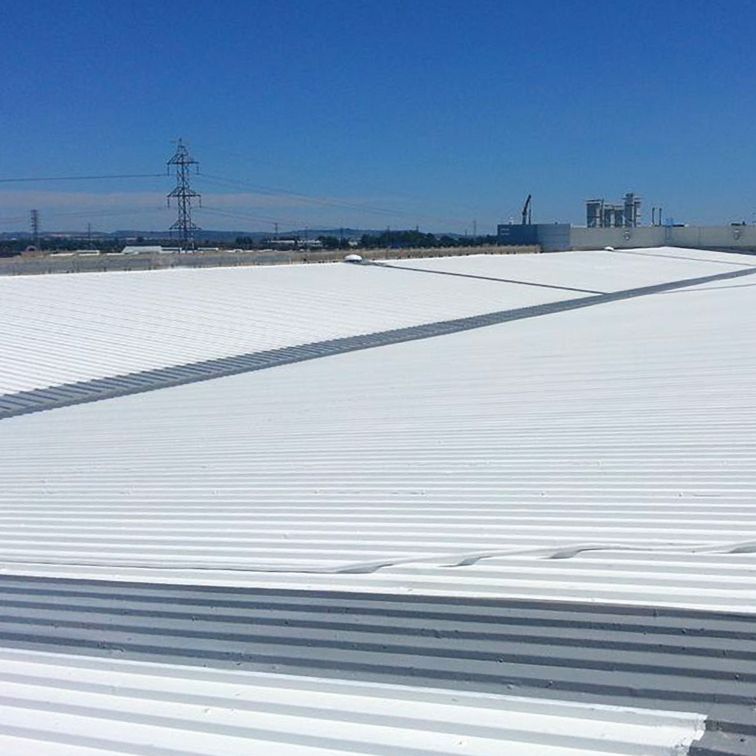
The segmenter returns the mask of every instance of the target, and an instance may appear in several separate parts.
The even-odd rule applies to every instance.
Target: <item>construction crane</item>
[[[532,223],[531,204],[532,196],[533,195],[529,194],[526,200],[522,210],[522,225],[529,225]]]

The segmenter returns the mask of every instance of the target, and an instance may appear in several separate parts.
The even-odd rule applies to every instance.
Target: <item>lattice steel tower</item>
[[[175,153],[167,163],[167,169],[170,174],[171,167],[175,165],[176,179],[176,187],[167,195],[168,207],[172,198],[176,200],[177,212],[177,221],[170,227],[170,231],[177,231],[182,246],[194,246],[194,232],[200,228],[192,222],[191,215],[192,201],[196,199],[201,206],[201,195],[192,189],[190,185],[191,167],[199,165],[198,161],[192,158],[183,142],[179,139]]]
[[[32,209],[30,213],[30,225],[32,233],[33,245],[38,248],[39,246],[39,231],[40,227],[39,218],[39,211],[36,209]]]

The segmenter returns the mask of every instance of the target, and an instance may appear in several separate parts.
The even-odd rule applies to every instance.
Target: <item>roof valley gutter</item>
[[[441,275],[497,282],[541,288],[580,293],[601,295],[607,293],[601,291],[534,282],[509,279],[447,271],[413,267],[402,265],[393,265],[388,263],[371,261],[364,261],[362,264],[383,268],[402,271],[418,272]]]

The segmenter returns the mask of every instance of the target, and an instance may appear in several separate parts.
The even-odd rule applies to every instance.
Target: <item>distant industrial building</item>
[[[690,226],[674,223],[671,219],[662,224],[662,207],[652,207],[652,225],[641,226],[641,198],[634,193],[628,192],[621,203],[611,204],[602,199],[591,199],[586,202],[586,226],[578,227],[563,223],[532,223],[532,198],[529,194],[522,211],[522,222],[497,225],[497,243],[503,245],[538,245],[545,252],[588,249],[670,246],[748,251],[756,253],[756,226],[739,223],[722,226]]]
[[[640,215],[641,199],[631,192],[630,192],[625,194],[623,203],[617,204],[609,204],[603,199],[591,199],[586,202],[586,227],[591,228],[610,228],[623,227],[630,228],[640,226]]]
[[[544,251],[556,251],[570,248],[571,242],[571,225],[562,223],[540,224],[498,224],[497,229],[497,240],[498,244],[517,246],[540,245]]]
[[[756,225],[696,226],[677,225],[625,227],[576,227],[569,224],[553,223],[524,225],[516,224],[500,224],[497,228],[497,240],[500,245],[539,245],[544,252],[570,250],[601,249],[608,246],[619,249],[666,246],[674,246],[694,248],[747,251],[756,253]]]

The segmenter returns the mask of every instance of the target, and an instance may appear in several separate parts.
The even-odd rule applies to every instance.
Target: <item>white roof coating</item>
[[[73,382],[389,329],[584,296],[593,291],[611,291],[718,272],[727,265],[693,260],[626,256],[609,260],[604,252],[580,252],[567,254],[568,260],[553,260],[554,255],[474,256],[453,262],[448,259],[412,261],[430,269],[462,266],[477,275],[541,283],[537,286],[476,278],[401,272],[370,265],[335,264],[149,271],[37,276],[0,277],[0,395]]]
[[[756,274],[513,320],[155,390],[0,419],[0,749],[3,754],[299,754],[366,753],[391,755],[504,753],[516,756],[575,756],[582,754],[754,753],[756,678],[756,320]],[[0,278],[0,290],[27,304],[0,336],[0,386],[11,392],[537,304],[754,268],[751,256],[666,249],[392,261],[391,266],[343,265]]]
[[[0,678],[4,699],[13,698],[14,706],[0,705],[0,748],[5,756],[60,756],[140,752],[216,756],[268,753],[283,756],[322,756],[335,753],[376,753],[406,756],[437,753],[488,756],[495,752],[513,756],[610,756],[633,753],[676,756],[702,735],[705,717],[701,714],[634,709],[472,693],[446,692],[424,688],[326,680],[317,678],[194,669],[173,665],[73,658],[61,654],[0,652]]]
[[[337,264],[204,269],[185,269],[107,274],[87,273],[69,276],[0,277],[0,317],[4,325],[0,339],[0,394],[89,379],[380,330],[576,296],[575,292],[517,286],[502,290],[502,283],[437,277],[419,280],[376,268],[367,271],[351,264]]]
[[[65,570],[112,575],[125,568],[148,568],[152,580],[163,570],[202,570],[201,580],[348,588],[579,599],[716,607],[756,612],[756,545],[756,471],[753,379],[756,369],[753,287],[729,285],[669,293],[378,349],[8,420],[0,424],[0,456],[7,468],[0,497],[0,564],[15,571],[37,562],[79,566]]]

